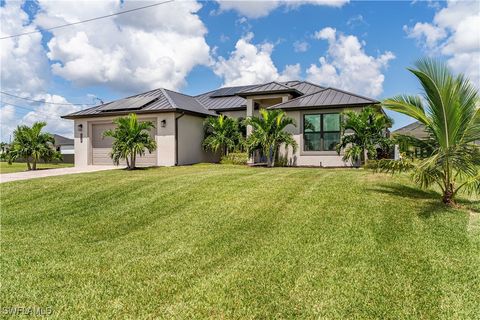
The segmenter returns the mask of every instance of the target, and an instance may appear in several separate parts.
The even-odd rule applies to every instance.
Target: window
[[[330,114],[305,114],[304,117],[304,151],[334,151],[337,145],[340,141],[340,114],[336,113]]]

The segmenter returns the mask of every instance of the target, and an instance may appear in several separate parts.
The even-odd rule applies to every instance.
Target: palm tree
[[[343,159],[355,162],[361,159],[364,164],[368,161],[369,157],[375,158],[377,154],[377,147],[387,147],[389,139],[386,136],[386,130],[392,125],[393,120],[387,116],[372,107],[368,107],[363,109],[360,113],[352,111],[347,111],[343,113],[342,129],[347,130],[351,130],[352,134],[347,134],[342,137],[340,142],[337,146],[337,151],[340,155],[340,150],[346,148]]]
[[[127,164],[127,168],[131,170],[136,168],[136,156],[144,156],[146,149],[151,154],[156,148],[156,143],[150,135],[149,131],[155,127],[152,121],[145,121],[139,122],[136,114],[131,113],[126,117],[117,118],[113,121],[116,125],[116,128],[112,130],[108,130],[103,133],[104,136],[115,138],[112,146],[111,158],[113,159],[114,163],[118,165],[121,159],[125,159]]]
[[[222,156],[224,156],[238,147],[242,142],[242,137],[240,133],[238,123],[235,119],[227,117],[224,115],[220,115],[217,117],[207,117],[204,124],[205,136],[203,143],[204,149],[213,151],[214,153],[221,149]]]
[[[37,170],[37,162],[41,159],[47,162],[56,159],[61,159],[61,154],[54,149],[54,139],[52,135],[41,131],[46,126],[46,122],[36,122],[30,127],[23,125],[17,126],[17,129],[13,132],[14,139],[6,153],[6,158],[9,164],[20,158],[26,161],[28,170]]]
[[[459,190],[480,193],[480,148],[473,142],[480,139],[480,109],[478,109],[479,97],[477,89],[462,74],[454,76],[445,63],[429,59],[421,59],[415,65],[415,69],[407,69],[418,78],[423,89],[423,99],[417,96],[402,95],[387,99],[383,102],[384,106],[392,110],[408,115],[424,124],[430,140],[434,141],[432,153],[428,158],[408,163],[404,168],[413,170],[415,181],[425,188],[435,184],[442,190],[442,199],[445,204],[454,204],[454,199]],[[387,169],[394,164],[387,160],[382,166]],[[400,172],[403,167],[397,167]],[[426,141],[418,141],[422,143]]]
[[[261,117],[254,117],[248,118],[244,121],[247,125],[251,125],[253,130],[247,138],[246,143],[249,154],[260,148],[267,158],[267,167],[273,167],[278,150],[283,143],[286,149],[291,145],[293,148],[293,152],[295,152],[297,147],[298,146],[291,133],[285,131],[284,129],[289,125],[295,126],[294,120],[286,115],[285,111],[279,110],[271,110],[261,109],[259,112]]]

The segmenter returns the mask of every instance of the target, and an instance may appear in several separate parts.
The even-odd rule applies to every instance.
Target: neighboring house
[[[220,88],[197,96],[191,96],[165,89],[158,89],[97,106],[64,116],[63,118],[74,120],[75,166],[112,164],[109,154],[111,150],[112,140],[108,137],[103,138],[103,131],[114,127],[112,119],[132,113],[136,113],[140,119],[153,121],[156,127],[151,133],[157,143],[157,150],[151,154],[147,154],[138,160],[140,166],[169,166],[218,161],[218,156],[202,149],[204,131],[203,126],[204,118],[221,114],[236,118],[244,118],[258,115],[259,108],[282,109],[296,121],[296,127],[291,126],[287,129],[292,133],[299,147],[295,154],[288,152],[288,161],[291,165],[304,166],[323,166],[328,167],[351,166],[350,162],[344,162],[334,149],[342,134],[340,113],[346,110],[359,110],[369,105],[380,105],[376,100],[338,89],[324,87],[304,81],[291,81],[287,82],[272,82],[264,84]],[[248,134],[252,128],[246,128]]]
[[[55,141],[54,146],[57,151],[60,152],[63,158],[63,162],[72,163],[74,163],[74,156],[75,150],[74,143],[74,139],[68,138],[57,134],[53,134],[54,138]]]
[[[418,121],[415,122],[400,128],[392,132],[392,136],[394,136],[398,134],[407,135],[414,137],[418,139],[424,139],[428,138],[428,134],[425,129],[425,125]]]

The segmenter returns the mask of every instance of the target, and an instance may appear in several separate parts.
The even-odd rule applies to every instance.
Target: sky
[[[45,29],[156,3],[160,1],[103,0],[47,1],[0,1],[1,28],[0,37],[38,30],[33,34],[0,40],[1,91],[41,102],[35,102],[1,94],[0,121],[0,141],[8,141],[17,125],[47,121],[46,131],[72,137],[74,121],[61,119],[60,116],[86,108],[101,101],[109,101],[161,87],[193,95],[226,86],[298,79],[338,88],[380,100],[399,94],[421,94],[420,85],[408,70],[420,57],[433,57],[445,61],[454,73],[465,73],[476,87],[480,89],[480,1],[358,1],[336,0],[262,1],[177,1],[113,17],[49,31]],[[387,111],[394,120],[393,130],[413,122],[409,117]]]

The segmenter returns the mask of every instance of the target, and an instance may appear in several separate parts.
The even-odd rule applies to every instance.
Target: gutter
[[[185,114],[185,112],[182,112],[180,115],[175,117],[175,166],[178,166],[178,120],[184,116]]]

